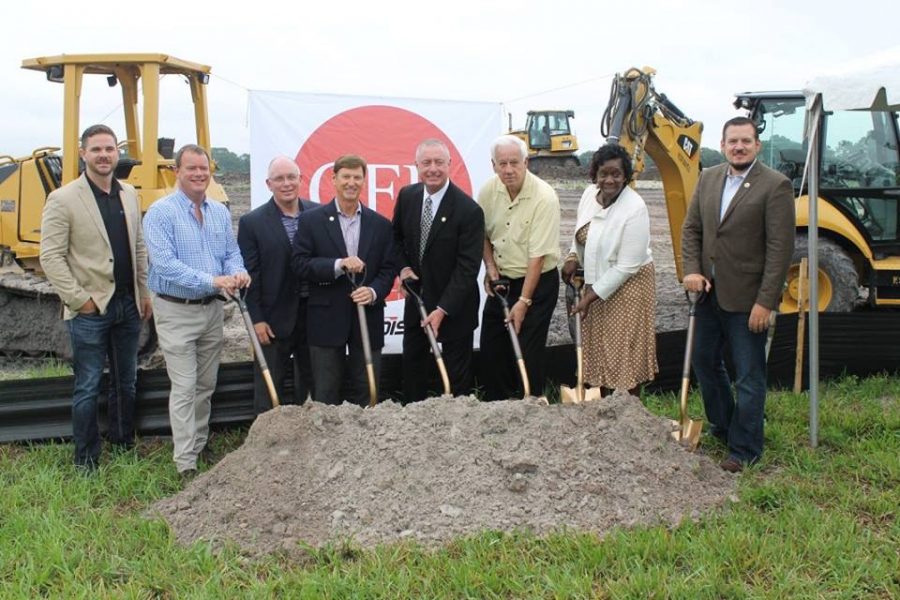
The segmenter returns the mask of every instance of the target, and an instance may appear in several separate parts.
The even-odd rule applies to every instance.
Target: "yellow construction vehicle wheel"
[[[825,238],[818,238],[818,305],[820,312],[850,312],[854,307],[859,297],[859,286],[858,275],[853,261],[844,249],[832,240]],[[800,275],[799,267],[801,259],[808,256],[808,237],[804,234],[797,234],[794,253],[787,277],[787,283],[778,312],[795,314],[798,310]],[[809,309],[811,303],[807,299],[805,308]],[[808,284],[804,295],[808,298]]]

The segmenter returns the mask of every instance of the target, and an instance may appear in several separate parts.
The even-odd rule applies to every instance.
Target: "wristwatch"
[[[518,300],[522,301],[526,306],[531,307],[533,303],[533,299],[523,296],[519,296]]]

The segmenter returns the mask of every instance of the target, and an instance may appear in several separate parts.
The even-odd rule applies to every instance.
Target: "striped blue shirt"
[[[202,228],[194,215],[193,202],[179,190],[151,205],[143,220],[144,239],[147,247],[150,265],[148,279],[148,286],[152,292],[188,299],[205,298],[218,292],[212,282],[215,276],[237,274],[246,270],[232,229],[230,212],[223,204],[205,199],[201,205],[203,220]]]

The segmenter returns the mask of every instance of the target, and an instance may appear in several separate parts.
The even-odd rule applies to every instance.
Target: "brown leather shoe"
[[[742,462],[732,457],[729,457],[720,464],[720,468],[728,472],[735,473],[739,473],[745,468]]]

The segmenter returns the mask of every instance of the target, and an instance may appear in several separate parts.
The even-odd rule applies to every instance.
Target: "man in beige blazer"
[[[696,335],[692,363],[699,382],[712,435],[727,446],[730,456],[719,465],[727,471],[736,472],[759,460],[763,451],[763,424],[766,387],[766,366],[765,345],[769,316],[778,306],[793,251],[795,224],[793,189],[788,179],[756,159],[761,146],[755,124],[747,117],[736,117],[725,123],[721,144],[726,163],[703,171],[691,202],[683,228],[682,246],[685,290],[708,293],[697,307]],[[731,381],[724,365],[723,350],[727,341],[735,371],[736,400],[732,394]]]
[[[74,465],[90,473],[97,468],[100,454],[100,438],[97,421],[97,401],[102,373],[108,356],[110,365],[110,390],[108,439],[116,446],[127,449],[133,446],[137,352],[141,321],[151,318],[152,308],[147,282],[147,255],[142,236],[140,205],[135,188],[114,178],[118,157],[117,140],[113,131],[105,125],[92,125],[82,135],[79,153],[86,167],[82,176],[50,194],[44,208],[42,222],[41,266],[60,297],[72,347],[75,381],[72,406],[73,435],[75,443]]]

